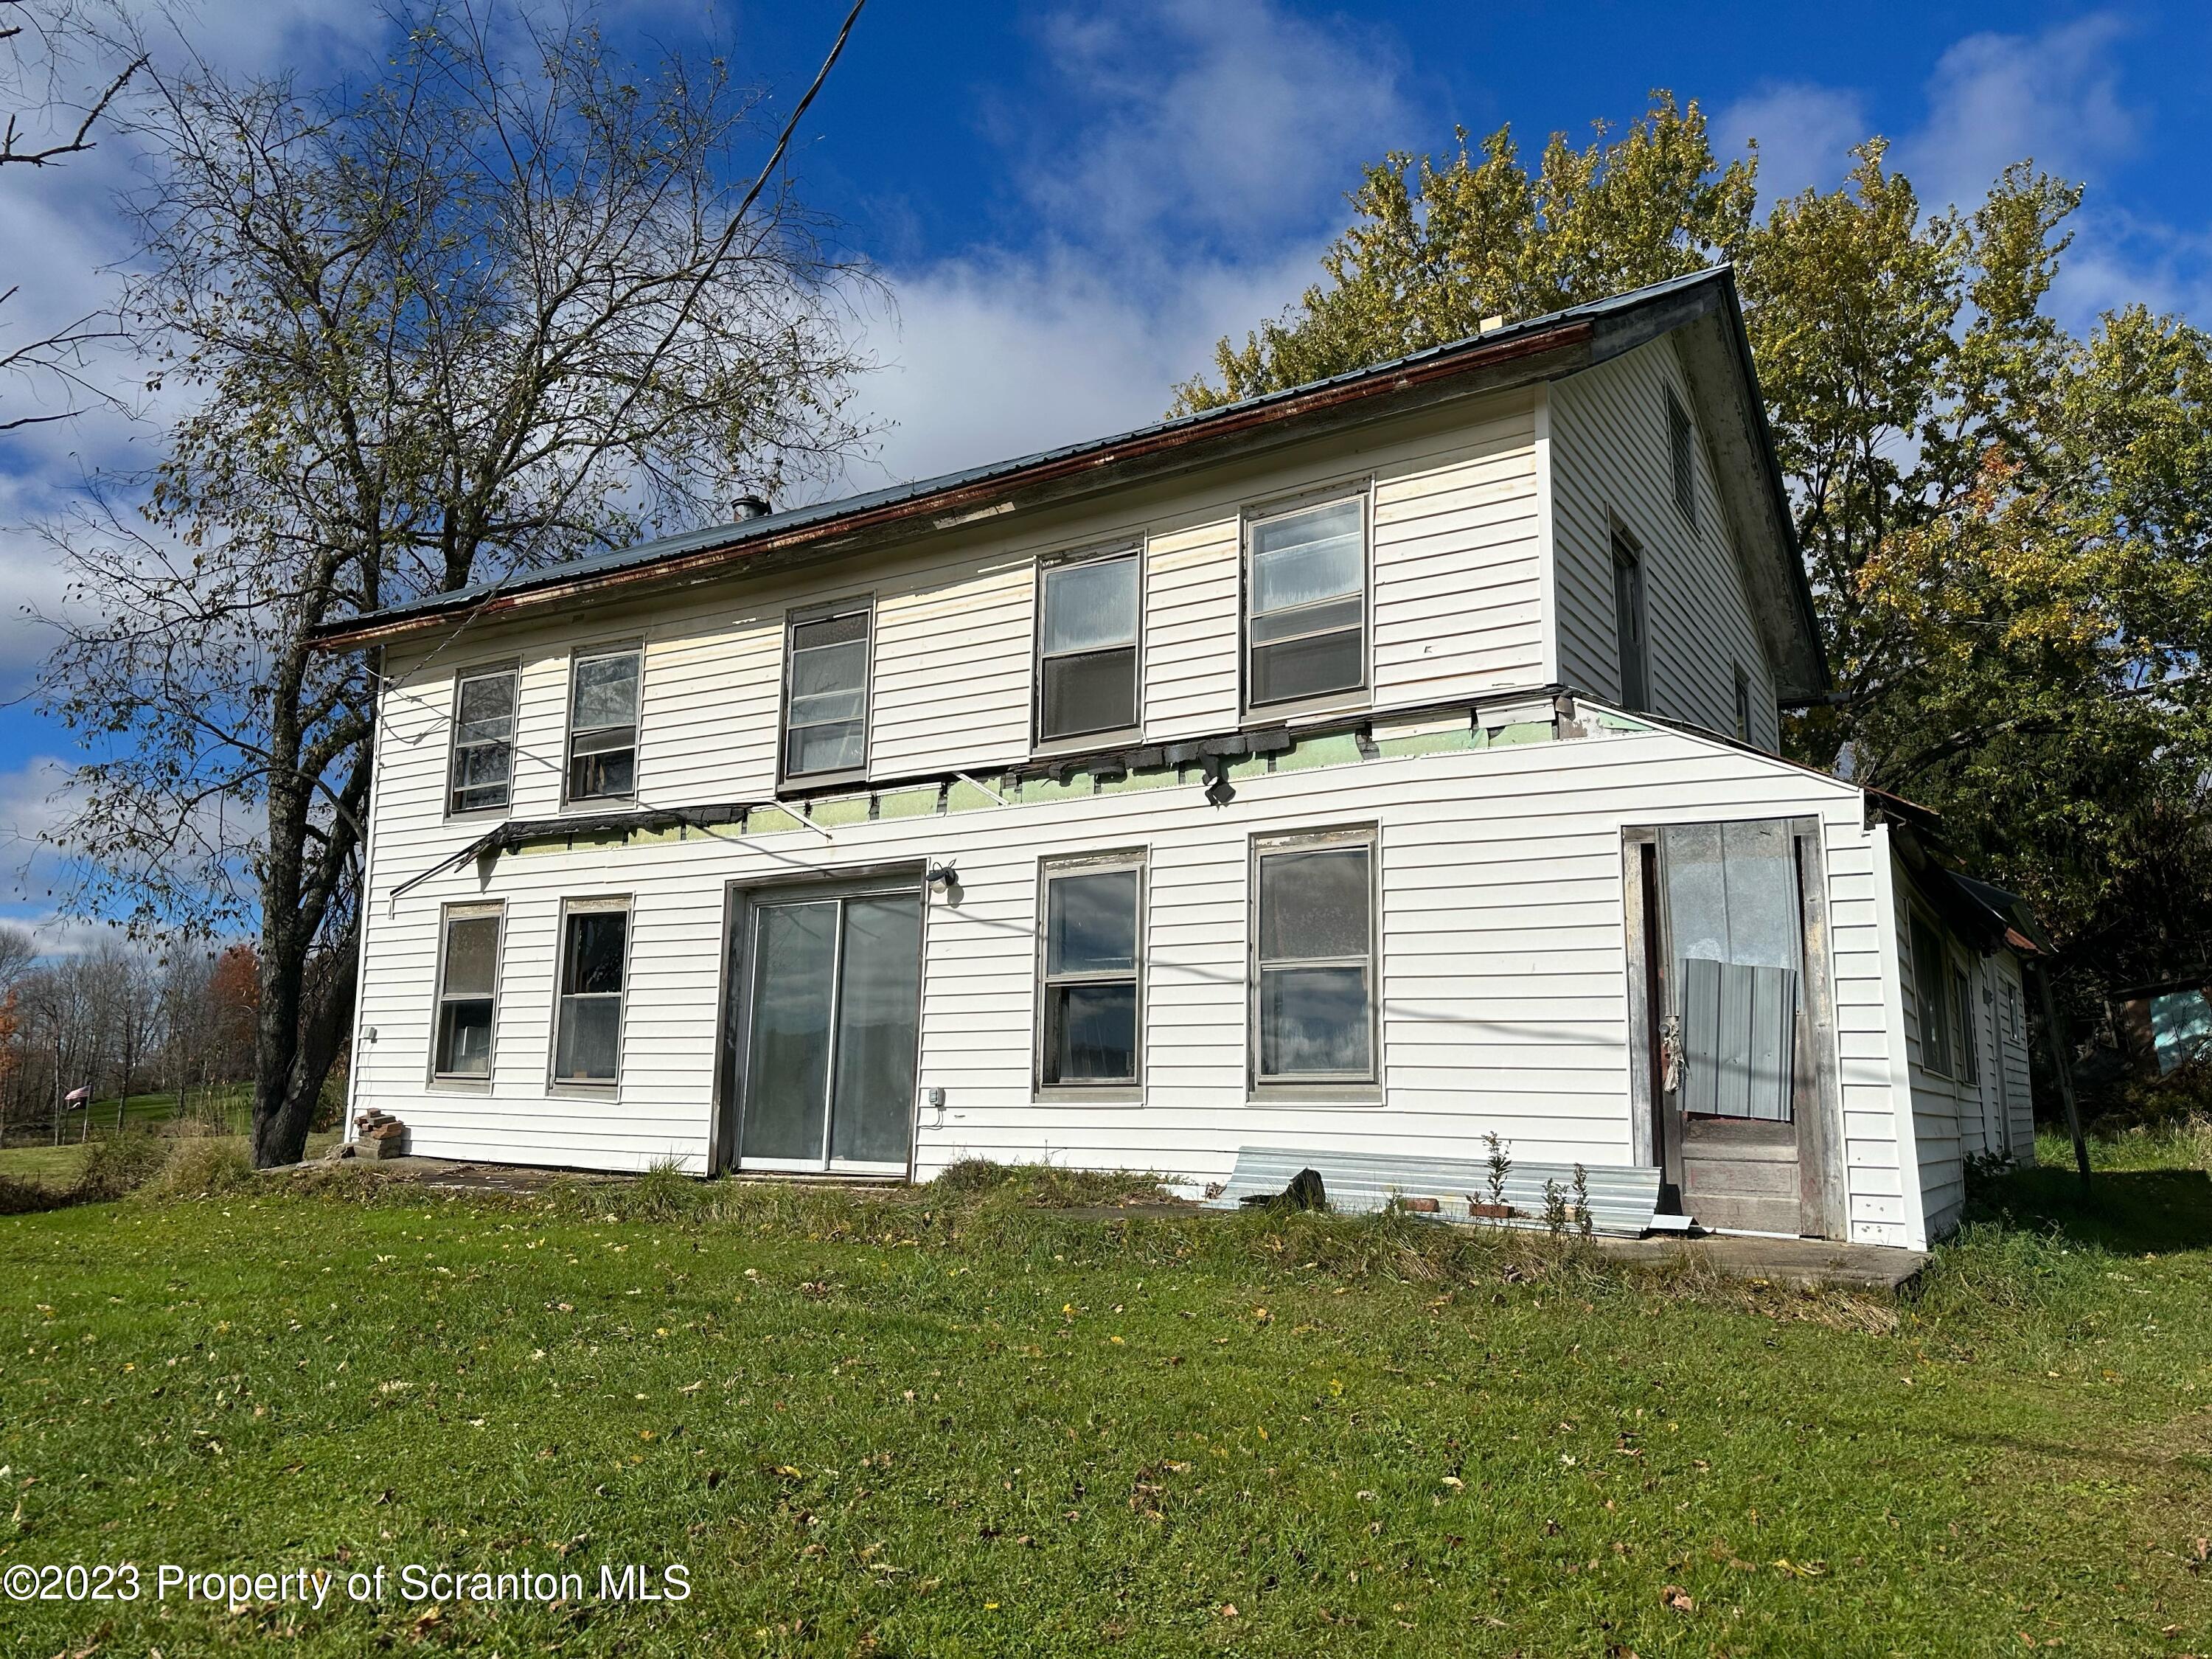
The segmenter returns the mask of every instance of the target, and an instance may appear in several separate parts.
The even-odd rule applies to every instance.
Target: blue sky
[[[844,245],[874,263],[892,298],[857,319],[881,368],[861,384],[859,401],[884,427],[878,453],[850,470],[854,489],[1006,455],[1154,418],[1219,335],[1282,307],[1310,280],[1361,163],[1392,148],[1443,149],[1456,123],[1480,134],[1510,120],[1529,151],[1555,128],[1585,139],[1593,117],[1626,122],[1661,85],[1703,103],[1727,146],[1758,137],[1765,195],[1836,179],[1850,143],[1880,131],[1929,201],[1973,200],[2001,166],[2022,155],[2090,187],[2059,308],[2075,322],[2133,299],[2212,322],[2212,210],[2200,154],[2212,100],[2212,9],[2197,4],[1822,7],[1720,3],[1516,8],[1414,3],[1341,8],[1285,0],[1098,0],[1065,5],[872,0],[837,74],[808,116],[793,155],[805,193],[842,222]],[[17,696],[44,644],[17,610],[61,603],[61,575],[25,522],[62,504],[85,470],[147,455],[158,432],[100,419],[0,439],[0,700]],[[124,247],[104,198],[130,159],[112,145],[66,175],[0,176],[0,286],[22,284],[7,315],[25,328],[80,301]],[[717,6],[611,4],[605,15],[617,40],[723,50],[744,76],[795,97],[844,13],[841,0],[726,0]],[[33,922],[58,946],[73,931],[52,919],[52,862],[31,854],[71,759],[67,734],[21,703],[0,702],[0,918]],[[368,46],[359,0],[200,0],[198,31],[210,56],[241,67],[359,64]]]

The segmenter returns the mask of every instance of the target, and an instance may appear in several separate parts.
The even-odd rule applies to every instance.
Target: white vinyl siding
[[[1200,1182],[1224,1177],[1240,1144],[1340,1145],[1480,1158],[1484,1132],[1497,1129],[1520,1158],[1622,1164],[1632,1160],[1620,833],[1629,823],[1816,815],[1825,823],[1852,1236],[1866,1242],[1906,1242],[1886,1066],[1873,854],[1857,793],[1843,785],[1697,738],[1658,732],[1391,760],[1248,779],[1225,809],[1203,806],[1196,786],[928,818],[743,839],[710,834],[513,855],[496,865],[489,886],[509,904],[495,1086],[489,1097],[434,1098],[421,1085],[440,902],[476,890],[472,869],[437,876],[391,907],[387,895],[416,867],[380,854],[368,920],[368,962],[360,1099],[396,1112],[427,1154],[637,1169],[666,1155],[701,1165],[711,1135],[726,883],[762,874],[902,860],[957,863],[960,901],[933,896],[927,921],[920,1087],[946,1090],[945,1112],[920,1111],[916,1167],[926,1176],[963,1155],[1162,1170]],[[1250,837],[1376,823],[1384,1105],[1249,1103],[1246,1012]],[[1138,1100],[1054,1109],[1033,1092],[1034,957],[1007,942],[1036,935],[1039,860],[1110,851],[1148,845],[1143,1085]],[[543,1085],[562,896],[617,883],[634,897],[623,1073],[615,1103],[549,1099]]]
[[[1741,665],[1750,683],[1750,743],[1778,750],[1779,727],[1772,680],[1704,444],[1691,444],[1696,511],[1686,518],[1675,502],[1668,397],[1686,411],[1693,408],[1672,341],[1662,339],[1551,386],[1549,415],[1555,555],[1553,583],[1561,678],[1601,700],[1620,696],[1611,537],[1616,526],[1630,532],[1644,560],[1650,712],[1733,734],[1737,720],[1734,669]]]

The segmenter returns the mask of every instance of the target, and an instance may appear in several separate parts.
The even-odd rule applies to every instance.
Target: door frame
[[[919,1040],[922,988],[926,975],[929,895],[926,863],[915,860],[849,866],[841,869],[797,871],[729,879],[726,884],[723,933],[720,955],[719,1042],[708,1166],[714,1172],[735,1172],[740,1169],[744,1110],[755,975],[756,915],[762,904],[838,899],[913,890],[921,920],[916,1012],[916,1088],[909,1093],[908,1149],[903,1179],[913,1179],[918,1119]],[[810,1166],[782,1173],[838,1173]],[[757,1173],[778,1173],[764,1166],[756,1166]]]
[[[1798,1137],[1800,1233],[1838,1241],[1849,1236],[1825,849],[1821,820],[1814,816],[1778,815],[1723,822],[1780,822],[1790,834],[1797,884],[1802,964],[1791,1105]],[[1668,935],[1659,834],[1668,823],[1626,825],[1621,832],[1632,1141],[1636,1164],[1662,1169],[1662,1205],[1680,1200],[1682,1116],[1662,1097],[1658,1011],[1663,1006],[1668,965],[1663,945]]]

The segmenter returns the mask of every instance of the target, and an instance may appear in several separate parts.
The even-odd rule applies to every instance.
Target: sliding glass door
[[[921,903],[918,887],[757,898],[750,908],[750,995],[743,1079],[739,1158],[741,1167],[771,1170],[903,1174],[908,1167],[914,1111],[920,989]]]

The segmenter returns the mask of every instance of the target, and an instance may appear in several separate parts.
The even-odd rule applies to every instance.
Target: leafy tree
[[[1661,93],[1626,134],[1577,153],[1555,137],[1536,175],[1522,169],[1505,130],[1442,167],[1396,155],[1365,174],[1350,226],[1322,260],[1329,279],[1240,345],[1220,343],[1216,374],[1178,388],[1177,408],[1204,408],[1472,333],[1486,315],[1528,316],[1728,258],[1735,262],[1753,351],[1837,681],[1834,692],[1789,721],[1793,751],[1939,809],[1960,853],[2034,902],[2081,969],[2080,1003],[2112,982],[2154,978],[2212,961],[2212,714],[2203,665],[2212,646],[2212,339],[2180,320],[2127,307],[2076,338],[2045,307],[2081,193],[2021,163],[2006,170],[1976,209],[1929,213],[1877,137],[1861,146],[1844,184],[1753,210],[1756,152],[1722,164],[1697,110]]]
[[[833,467],[862,435],[842,410],[856,356],[837,297],[847,276],[779,169],[802,99],[756,173],[738,171],[761,113],[720,62],[636,66],[611,57],[586,23],[548,26],[465,4],[399,13],[389,68],[374,80],[308,88],[290,76],[236,82],[198,62],[149,61],[128,125],[152,165],[151,184],[131,202],[144,246],[130,311],[141,347],[189,403],[149,476],[104,480],[99,511],[57,532],[76,593],[43,682],[48,705],[97,745],[64,838],[88,856],[87,904],[128,908],[142,927],[208,936],[249,926],[258,934],[253,1153],[263,1164],[295,1159],[352,1013],[364,812],[372,773],[372,665],[312,648],[314,627],[398,600],[722,517],[738,490],[769,493]]]

